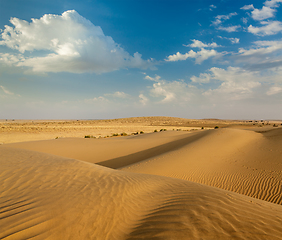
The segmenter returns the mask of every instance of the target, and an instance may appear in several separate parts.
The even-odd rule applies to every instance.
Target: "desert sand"
[[[139,239],[282,239],[282,122],[242,121],[207,119],[199,120],[155,117],[125,119],[90,121],[2,121],[0,155],[0,239],[116,239],[120,240]],[[115,133],[127,133],[127,136],[106,137]],[[94,138],[83,138],[89,134]]]

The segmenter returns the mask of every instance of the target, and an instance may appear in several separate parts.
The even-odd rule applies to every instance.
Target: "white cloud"
[[[174,102],[181,103],[191,100],[191,97],[195,95],[195,93],[199,92],[199,90],[194,86],[190,85],[186,83],[182,80],[174,81],[169,81],[158,79],[159,80],[155,83],[153,85],[150,89],[151,96],[156,97],[162,97],[162,100],[159,101],[159,103],[170,103]]]
[[[243,17],[241,19],[244,24],[247,24],[248,20],[247,18]]]
[[[120,92],[118,91],[112,94],[105,94],[105,96],[107,96],[117,98],[122,98],[123,99],[131,97],[130,96],[130,95],[123,92]]]
[[[236,61],[240,63],[245,63],[244,69],[245,68],[254,71],[260,71],[264,69],[275,69],[278,67],[282,66],[281,53],[282,55],[282,41],[255,41],[253,47],[249,49],[240,48],[238,54],[234,54],[233,56]]]
[[[251,5],[246,5],[240,8],[240,9],[245,10],[253,10],[254,8],[253,4],[249,4]]]
[[[235,25],[237,26],[231,26],[227,27],[219,26],[216,28],[219,30],[230,32],[234,32],[238,31],[239,27],[240,28],[242,27],[239,25]]]
[[[146,77],[145,75],[145,79],[158,82],[159,81],[161,77],[157,75],[156,74],[154,78],[147,75]]]
[[[204,92],[203,95],[210,98],[221,100],[221,101],[226,100],[239,100],[248,98],[253,97],[253,89],[262,85],[258,80],[258,76],[257,73],[252,72],[236,67],[228,67],[225,71],[225,69],[213,67],[213,68],[209,69],[209,73],[200,74],[200,77],[191,79],[193,81],[202,82],[206,81],[207,84],[211,80],[223,82],[215,89],[210,89]]]
[[[260,21],[274,17],[276,10],[275,8],[279,7],[279,4],[277,3],[282,3],[282,0],[269,0],[264,2],[264,7],[263,5],[262,9],[258,9],[254,8],[253,4],[250,5],[246,5],[240,8],[240,9],[245,10],[252,10],[251,15],[254,20]]]
[[[24,60],[24,56],[22,54],[12,55],[14,54],[4,53],[0,53],[0,62],[7,64],[9,66],[13,66],[13,65],[18,63],[19,62]]]
[[[245,56],[256,55],[257,58],[259,54],[260,55],[263,55],[275,52],[275,51],[282,50],[282,41],[257,41],[253,43],[257,46],[256,48],[252,48],[248,50],[241,48],[238,52],[242,55],[240,56]],[[265,56],[262,57],[265,58]]]
[[[271,7],[275,8],[279,7],[279,4],[276,3],[282,3],[282,0],[267,0],[269,1],[265,1],[264,3],[267,7]]]
[[[14,95],[14,93],[9,91],[8,89],[1,85],[0,86],[0,87],[5,94],[10,95]]]
[[[190,78],[192,82],[197,83],[206,83],[210,82],[211,78],[211,75],[207,73],[200,73],[200,76],[199,77],[193,76]]]
[[[144,105],[148,105],[146,104],[150,101],[149,100],[145,95],[141,94],[139,96],[140,100],[139,101],[142,105],[146,106]]]
[[[263,36],[269,35],[273,35],[278,33],[282,31],[282,22],[278,21],[262,21],[261,24],[265,26],[259,27],[255,27],[251,25],[248,27],[248,31],[256,35]]]
[[[240,40],[239,38],[228,38],[231,42],[233,44],[238,44]]]
[[[213,49],[209,50],[202,48],[200,51],[196,52],[192,50],[191,49],[188,53],[182,54],[178,52],[175,54],[168,56],[166,60],[165,58],[165,61],[176,61],[185,60],[189,58],[195,58],[195,60],[196,64],[200,64],[205,60],[206,60],[211,57],[214,57],[219,55],[219,53]]]
[[[274,12],[275,14],[276,10],[269,7],[263,6],[261,10],[257,9],[254,9],[252,12],[252,17],[254,20],[258,20],[259,21],[274,17]]]
[[[86,103],[91,103],[89,104],[94,103],[106,103],[110,101],[106,98],[102,96],[98,96],[100,97],[96,97],[89,99],[84,99],[85,104]]]
[[[212,10],[218,8],[214,5],[212,4],[208,7],[210,7],[209,10],[212,11],[214,11]]]
[[[194,39],[193,40],[192,39],[193,43],[188,45],[183,45],[187,47],[189,47],[187,46],[194,48],[203,48],[208,47],[212,47],[214,48],[219,46],[214,42],[207,44],[204,43],[198,40]]]
[[[164,99],[160,102],[164,102],[162,103],[173,101],[175,98],[175,94],[168,89],[166,87],[164,83],[163,82],[153,83],[153,89],[151,89],[151,91],[152,95],[157,97],[162,96],[164,96]]]
[[[274,95],[282,92],[282,87],[281,87],[276,86],[272,87],[268,90],[266,94],[269,95]]]
[[[276,87],[272,87],[265,93],[268,95],[274,95],[282,92],[282,87],[280,87],[274,86]]]
[[[61,15],[57,15],[47,14],[39,19],[32,19],[31,23],[14,17],[10,21],[15,27],[6,26],[1,35],[3,39],[0,44],[19,51],[23,54],[27,51],[32,52],[38,50],[42,50],[47,52],[44,56],[19,59],[17,66],[23,66],[32,68],[36,72],[63,72],[61,71],[76,73],[91,72],[102,73],[120,69],[121,68],[146,68],[152,65],[151,59],[146,61],[141,58],[141,54],[136,53],[132,56],[122,48],[109,36],[105,36],[101,28],[93,24],[88,20],[79,15],[75,10],[65,12]]]
[[[240,40],[239,38],[231,38],[219,36],[218,37],[222,39],[226,39],[230,41],[231,41],[232,44],[238,44]]]
[[[219,25],[224,21],[230,19],[232,17],[237,15],[237,13],[235,12],[233,13],[231,13],[227,15],[218,15],[215,17],[215,21],[211,22],[213,23],[211,24],[216,26]]]

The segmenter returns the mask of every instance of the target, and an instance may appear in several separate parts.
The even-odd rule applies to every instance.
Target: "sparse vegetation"
[[[273,127],[278,127],[278,125],[277,124],[273,124]]]
[[[119,134],[118,133],[114,133],[114,134],[111,135],[113,136],[119,136]]]
[[[162,129],[159,131],[167,131],[167,129]]]
[[[94,136],[90,135],[86,135],[85,138],[97,138]]]
[[[124,132],[119,135],[123,136],[127,136],[127,133]]]
[[[158,132],[156,128],[154,131],[154,132]]]
[[[201,129],[204,129],[204,127],[201,127]]]
[[[144,134],[144,132],[142,131],[140,131],[140,134]]]
[[[214,129],[218,129],[220,127],[216,126],[215,125]]]

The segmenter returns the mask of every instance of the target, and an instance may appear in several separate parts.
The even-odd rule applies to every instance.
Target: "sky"
[[[0,119],[102,119],[145,116],[162,116],[181,117],[193,119],[208,118],[233,119],[282,119],[282,0],[196,0],[76,0],[0,0]]]

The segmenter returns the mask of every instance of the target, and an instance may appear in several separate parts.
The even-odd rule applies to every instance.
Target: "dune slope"
[[[153,157],[138,163],[127,166],[121,169],[126,171],[159,175],[183,179],[204,184],[221,188],[275,203],[282,204],[282,151],[281,147],[282,141],[282,129],[278,129],[263,133],[258,133],[246,130],[230,129],[220,129],[216,130],[211,130],[206,134],[179,149]]]
[[[0,210],[0,239],[135,239],[268,239],[282,239],[282,210],[281,206],[212,187],[178,179],[115,170],[80,161],[32,151],[0,147]]]

